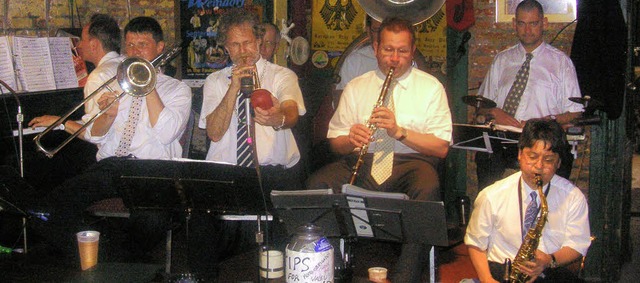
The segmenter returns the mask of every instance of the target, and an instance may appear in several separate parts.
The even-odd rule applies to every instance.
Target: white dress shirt
[[[84,96],[86,98],[106,82],[106,81],[117,75],[117,66],[126,58],[113,51],[111,51],[103,56],[94,70],[88,75],[86,83],[83,90]],[[85,123],[96,114],[100,111],[97,101],[100,97],[100,94],[96,94],[94,98],[87,102],[84,106],[85,113],[82,117],[82,121],[77,121],[80,122]],[[120,91],[119,85],[118,87],[116,81],[109,85],[112,86],[114,90]],[[108,91],[108,89],[105,89],[101,92]]]
[[[300,160],[300,154],[291,129],[283,129],[276,131],[270,126],[263,126],[256,123],[255,129],[258,158],[260,165],[284,165],[287,169],[293,166]],[[304,115],[306,111],[301,91],[298,82],[298,78],[293,71],[267,61],[261,58],[256,64],[261,87],[269,91],[277,98],[280,103],[287,100],[292,100],[297,103],[299,115]],[[203,87],[203,102],[199,124],[200,128],[206,129],[206,118],[219,105],[226,93],[231,82],[231,65],[208,76]],[[211,142],[206,159],[218,162],[225,162],[231,164],[237,164],[237,132],[238,120],[237,111],[234,111],[228,128],[219,142]]]
[[[348,55],[344,62],[341,68],[339,73],[341,80],[336,86],[336,90],[343,90],[345,87],[352,79],[362,75],[367,72],[378,69],[378,65],[373,48],[371,44],[370,44],[356,50]]]
[[[425,134],[432,134],[441,139],[450,142],[452,133],[452,124],[451,115],[447,100],[446,94],[442,85],[436,78],[416,68],[411,68],[397,80],[395,87],[390,86],[388,95],[392,95],[395,107],[396,122],[400,126],[410,130]],[[348,135],[351,127],[358,123],[366,125],[380,94],[386,75],[377,69],[352,80],[345,88],[335,113],[329,123],[328,138],[335,138],[339,136]],[[394,153],[416,153],[416,151],[398,141],[394,141]],[[369,145],[369,152],[373,152],[375,148],[375,141]]]
[[[482,250],[486,250],[489,261],[503,263],[506,258],[513,259],[522,243],[522,221],[526,208],[531,199],[529,195],[533,190],[526,183],[522,181],[521,190],[522,201],[519,203],[518,190],[518,184],[521,180],[521,171],[497,182],[481,191],[474,202],[474,206],[464,239],[465,244],[477,247]],[[573,249],[581,254],[585,255],[590,244],[590,230],[588,218],[588,207],[584,196],[580,190],[569,181],[556,175],[551,180],[551,184],[546,198],[548,206],[548,220],[543,229],[538,249],[548,254],[556,251],[565,246]],[[543,191],[548,188],[545,184]],[[538,204],[540,199],[538,195]]]
[[[532,52],[533,56],[531,61],[528,81],[515,115],[516,120],[522,121],[570,112],[582,112],[582,105],[570,101],[569,97],[581,97],[580,91],[574,66],[570,59],[561,51],[544,42]],[[518,72],[525,60],[526,52],[520,43],[499,53],[495,58],[477,94],[495,101],[498,108],[503,108],[505,100]]]
[[[168,159],[182,156],[182,149],[179,140],[185,129],[190,114],[192,94],[190,89],[185,83],[158,72],[156,89],[165,107],[160,114],[157,123],[152,127],[150,122],[145,98],[143,98],[139,119],[130,147],[130,153],[139,159]],[[85,135],[87,140],[98,145],[97,161],[115,155],[115,152],[123,135],[133,97],[125,94],[119,102],[118,113],[111,127],[104,136],[91,136],[91,129],[93,125],[88,126]]]

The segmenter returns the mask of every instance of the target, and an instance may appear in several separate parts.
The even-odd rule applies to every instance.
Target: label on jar
[[[325,251],[315,252],[304,252],[294,251],[287,248],[285,261],[286,263],[286,282],[325,283],[333,282],[334,273],[333,250],[329,244],[327,250],[325,245],[321,246]],[[316,245],[316,250],[318,249],[319,245]]]

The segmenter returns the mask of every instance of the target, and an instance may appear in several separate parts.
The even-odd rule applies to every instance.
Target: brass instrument
[[[515,258],[514,259],[512,269],[509,277],[512,282],[525,282],[529,280],[530,276],[521,272],[518,268],[526,261],[532,261],[535,257],[535,252],[538,247],[540,238],[542,234],[542,231],[547,220],[548,209],[546,197],[543,192],[543,183],[541,175],[536,174],[534,178],[536,185],[536,189],[540,199],[540,215],[537,220],[536,225],[532,227],[528,230]]]
[[[101,116],[126,94],[136,97],[146,96],[155,88],[156,82],[156,69],[165,65],[180,52],[181,47],[177,46],[159,55],[151,62],[139,57],[130,57],[125,59],[118,65],[117,74],[111,78],[90,94],[76,106],[43,131],[34,138],[37,148],[44,153],[47,157],[51,158],[74,138],[84,131],[83,130],[94,122],[97,118]],[[105,88],[110,91],[114,91],[108,86],[116,80],[123,91],[109,104],[90,119],[80,128],[55,148],[51,149],[46,149],[41,143],[41,138],[48,133],[63,123],[76,111],[97,95],[103,92]]]
[[[395,71],[395,67],[391,67],[389,70],[385,80],[382,87],[381,92],[376,103],[373,108],[374,110],[379,107],[383,105],[389,89],[389,87],[392,81],[393,75]],[[361,147],[360,151],[359,156],[356,163],[353,168],[353,170],[350,181],[350,183],[352,186],[356,179],[358,170],[364,161],[362,160],[367,153],[368,149],[370,143],[366,143]],[[367,128],[371,131],[371,135],[369,139],[374,135],[377,129],[376,125],[367,121]]]

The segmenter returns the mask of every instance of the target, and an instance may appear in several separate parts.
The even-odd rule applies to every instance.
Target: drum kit
[[[462,97],[462,101],[466,104],[474,108],[474,112],[473,119],[470,125],[462,124],[454,124],[454,137],[463,137],[468,140],[463,140],[452,146],[452,147],[461,149],[491,152],[491,146],[488,140],[494,138],[493,136],[497,136],[501,143],[515,143],[522,129],[516,129],[495,124],[491,122],[487,121],[481,125],[477,125],[479,118],[479,109],[489,109],[498,106],[494,101],[485,97],[477,95],[468,95]],[[571,122],[572,126],[566,129],[567,139],[572,146],[572,151],[575,159],[577,154],[576,149],[577,143],[585,139],[584,130],[583,126],[599,124],[601,120],[599,116],[594,115],[595,110],[603,108],[603,103],[587,95],[583,97],[573,97],[569,98],[570,101],[583,105],[584,110],[580,117],[576,118]],[[486,146],[475,147],[463,146],[469,142],[482,137],[474,137],[465,132],[476,131],[479,129],[484,129],[480,135],[484,135],[484,139],[487,140]],[[487,135],[486,132],[492,132]],[[505,139],[508,134],[509,138]]]

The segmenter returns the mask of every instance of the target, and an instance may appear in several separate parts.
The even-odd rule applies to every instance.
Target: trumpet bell
[[[156,74],[155,67],[145,59],[137,57],[128,57],[118,67],[116,78],[123,91],[132,96],[136,97],[145,96],[155,88],[156,82]]]

